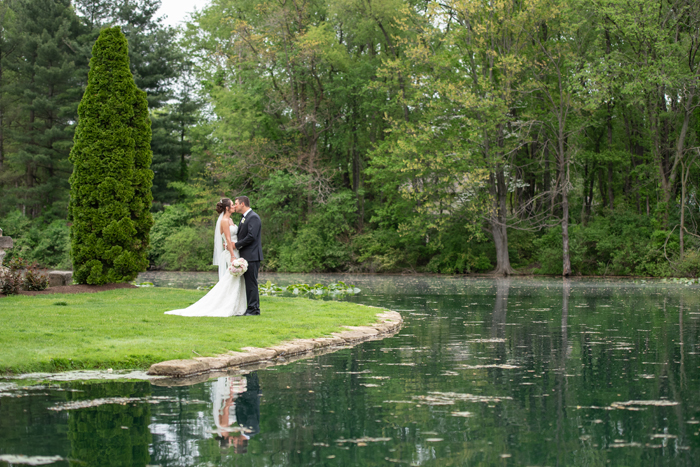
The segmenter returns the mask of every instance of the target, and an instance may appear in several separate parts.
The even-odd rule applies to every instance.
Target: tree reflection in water
[[[76,460],[79,464],[93,466],[145,466],[150,463],[149,448],[152,437],[149,427],[151,415],[150,405],[146,403],[134,403],[118,404],[115,403],[68,411],[68,437],[71,447],[71,458]],[[149,382],[134,382],[130,383],[104,382],[103,383],[84,385],[79,392],[69,392],[71,400],[82,400],[103,399],[113,397],[146,397],[150,395],[152,386]]]
[[[263,370],[245,376],[206,380],[145,383],[70,383],[57,388],[18,389],[9,397],[0,394],[0,453],[58,455],[92,465],[159,465],[168,467],[198,465],[285,466],[348,465],[577,465],[598,466],[617,465],[700,466],[700,288],[618,281],[567,279],[387,277],[359,276],[348,280],[364,290],[349,300],[399,310],[406,320],[403,330],[394,337]],[[85,400],[114,396],[150,397],[149,401],[54,412],[48,409],[67,400]],[[316,278],[294,278],[295,282],[314,282]]]

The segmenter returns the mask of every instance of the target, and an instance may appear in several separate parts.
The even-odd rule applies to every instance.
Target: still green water
[[[381,465],[474,466],[504,465],[557,466],[691,466],[700,465],[700,287],[652,282],[597,280],[452,278],[403,276],[267,275],[262,277],[277,283],[346,281],[362,288],[362,293],[347,300],[399,310],[406,323],[395,337],[247,374],[222,376],[187,386],[164,386],[168,381],[51,382],[32,386],[25,381],[0,380],[0,455],[54,456],[52,465],[103,465],[370,466]],[[164,285],[195,286],[207,281],[204,275],[169,274],[140,277]]]

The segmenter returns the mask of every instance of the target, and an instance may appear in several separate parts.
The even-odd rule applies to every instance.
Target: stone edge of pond
[[[203,357],[181,360],[171,360],[153,364],[146,373],[152,376],[165,376],[181,378],[217,371],[233,370],[242,367],[257,364],[261,362],[301,355],[333,347],[348,347],[364,341],[382,339],[395,334],[400,329],[403,322],[402,316],[397,312],[382,309],[376,316],[378,321],[372,325],[364,326],[344,326],[345,331],[332,333],[332,337],[325,337],[310,339],[298,339],[266,348],[245,347],[243,352],[233,352],[213,357]]]

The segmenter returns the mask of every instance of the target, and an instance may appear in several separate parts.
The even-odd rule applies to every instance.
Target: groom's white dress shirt
[[[246,213],[243,213],[243,217],[245,218],[248,212],[249,212],[253,209],[249,208],[244,212]]]

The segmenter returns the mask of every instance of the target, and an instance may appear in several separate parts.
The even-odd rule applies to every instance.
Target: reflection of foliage
[[[393,279],[377,278],[373,289],[385,291],[349,298],[354,301],[423,313],[406,314],[405,328],[397,338],[371,342],[258,373],[265,397],[261,402],[260,435],[251,439],[245,458],[222,446],[205,429],[214,427],[209,403],[211,383],[154,389],[156,395],[178,397],[182,402],[153,405],[150,424],[159,428],[152,438],[150,463],[160,465],[216,465],[318,465],[332,455],[334,465],[384,466],[388,457],[410,465],[427,452],[433,457],[424,466],[557,465],[578,466],[633,465],[695,465],[700,442],[697,435],[696,410],[700,403],[697,340],[700,324],[694,314],[700,305],[699,286],[652,280],[643,285],[627,281],[570,281],[570,296],[565,307],[561,280],[494,280],[405,276]],[[30,398],[4,398],[0,423],[0,451],[13,452],[11,443],[30,443],[40,435],[60,439],[65,419],[56,417],[47,423],[36,410],[23,411]],[[78,383],[71,387],[90,393],[52,392],[50,403],[115,395],[140,397],[139,386],[129,382],[117,394]],[[105,412],[95,438],[105,441],[110,413]],[[76,412],[69,412],[69,437],[74,438]],[[472,402],[472,396],[497,403]],[[445,398],[435,401],[435,390]],[[31,426],[30,436],[24,435],[26,426]],[[133,410],[118,405],[113,410]],[[126,430],[113,430],[121,437]]]
[[[265,382],[266,399],[276,403],[262,405],[261,432],[268,435],[264,442],[251,441],[257,461],[278,452],[294,452],[301,439],[308,447],[289,461],[295,465],[314,465],[315,460],[332,454],[339,465],[381,465],[386,456],[409,464],[428,450],[439,460],[425,465],[505,465],[510,461],[517,465],[574,465],[643,465],[651,449],[610,449],[634,441],[660,447],[664,439],[649,440],[649,426],[681,439],[692,414],[684,414],[677,408],[698,406],[697,375],[692,369],[698,358],[685,353],[685,368],[679,364],[678,304],[684,305],[684,347],[695,340],[699,324],[685,319],[700,303],[700,293],[657,281],[646,288],[624,286],[572,287],[568,319],[562,315],[561,283],[549,281],[538,287],[522,287],[523,283],[476,282],[448,279],[428,283],[430,291],[418,287],[406,292],[407,285],[422,281],[411,278],[395,294],[365,295],[362,303],[420,311],[428,304],[430,317],[410,316],[400,338],[368,343],[300,365],[280,366]],[[679,465],[694,458],[698,443],[695,436],[688,438],[689,450],[653,450],[659,465]],[[645,406],[643,410],[628,410],[629,400],[681,401],[680,406],[664,407]],[[356,438],[367,445],[346,450],[337,445]],[[443,401],[425,401],[434,391],[452,395]],[[501,400],[488,404],[469,401],[472,397]],[[494,342],[494,329],[502,330],[504,343]],[[287,436],[290,424],[296,427],[294,440]],[[551,448],[543,448],[543,439],[549,439]],[[474,368],[492,361],[496,366]],[[431,443],[426,439],[435,437],[443,441]],[[667,300],[667,311],[658,306]],[[469,419],[458,416],[469,411]],[[380,442],[372,439],[391,438]]]
[[[148,403],[136,404],[111,404],[95,407],[70,411],[68,421],[68,435],[71,445],[71,458],[75,459],[76,465],[107,466],[144,466],[150,464],[149,447],[151,442],[150,423],[150,407]],[[151,387],[150,382],[118,383],[112,381],[99,384],[81,385],[81,392],[70,393],[73,397],[72,401],[79,400],[115,397],[142,397],[150,395]]]

